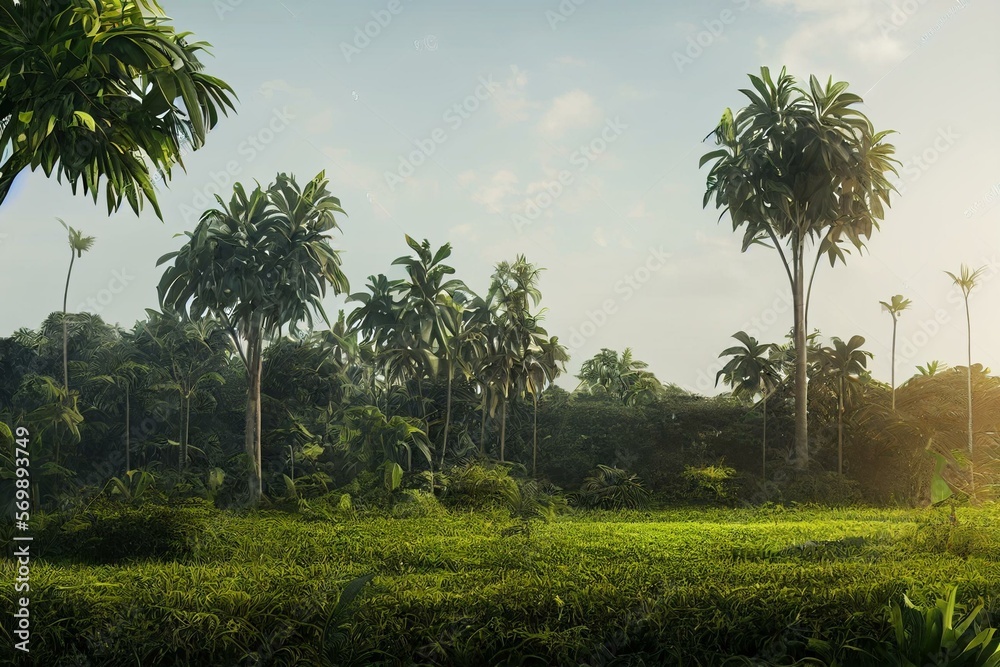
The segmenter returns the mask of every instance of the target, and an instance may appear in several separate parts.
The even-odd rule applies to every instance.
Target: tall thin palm
[[[68,241],[71,252],[71,257],[65,285],[62,313],[63,345],[63,361],[64,389],[69,392],[68,377],[68,334],[67,311],[68,292],[75,259],[82,257],[83,253],[90,250],[94,244],[95,238],[91,236],[85,236],[79,231],[67,225],[62,219],[58,220],[68,232]]]
[[[969,468],[970,486],[973,497],[975,497],[975,478],[973,458],[974,452],[973,429],[973,402],[972,379],[971,340],[971,319],[969,303],[969,297],[985,267],[981,267],[973,271],[965,264],[961,264],[959,275],[949,272],[945,272],[953,281],[956,286],[961,290],[964,300],[967,323],[967,446],[969,458]]]
[[[911,305],[911,301],[905,298],[901,295],[894,295],[889,302],[883,301],[879,301],[882,308],[891,315],[893,323],[891,355],[891,405],[893,410],[895,410],[896,401],[895,368],[895,360],[898,317],[904,311]]]
[[[730,347],[720,353],[720,357],[733,357],[717,374],[716,383],[721,379],[732,388],[734,396],[747,398],[752,400],[758,395],[762,395],[763,425],[762,450],[762,477],[766,478],[767,406],[767,400],[781,382],[779,363],[775,354],[778,347],[774,344],[762,344],[744,331],[740,331],[731,336],[743,345]]]

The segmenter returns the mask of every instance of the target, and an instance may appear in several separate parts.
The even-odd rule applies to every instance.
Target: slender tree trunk
[[[64,291],[64,296],[62,314],[63,342],[63,355],[64,387],[68,396],[69,389],[68,382],[68,336],[67,313],[68,291],[73,266],[75,259],[75,251],[71,250],[71,258]]]
[[[257,493],[258,501],[262,493],[262,404],[261,400],[262,368],[263,336],[261,335],[258,339],[256,347],[256,359],[255,370],[256,380],[254,384],[255,392],[255,428],[254,432],[255,438],[256,466]]]
[[[532,473],[533,477],[537,478],[538,431],[537,429],[538,417],[538,401],[537,394],[533,393],[534,410],[533,425],[533,445],[532,468]]]
[[[843,476],[843,426],[844,404],[843,396],[844,392],[844,379],[842,375],[839,382],[838,403],[838,474]]]
[[[487,391],[484,385],[481,412],[481,426],[480,449],[480,454],[485,457],[486,454],[486,431],[487,409]]]
[[[501,419],[500,448],[500,461],[501,463],[505,462],[505,438],[506,424],[507,402],[506,398],[502,402]]]
[[[971,320],[968,299],[968,295],[966,295],[965,302],[967,321],[967,391],[968,433],[967,435],[968,441],[970,490],[973,501],[976,497],[973,454],[974,454],[973,430],[973,408],[971,346]]]
[[[260,343],[261,333],[255,325],[248,333],[247,348],[248,375],[247,402],[245,417],[245,450],[250,460],[248,475],[249,502],[254,508],[259,505],[262,492],[259,440],[257,432],[258,428],[258,413],[259,387],[261,367],[258,349]]]
[[[291,476],[293,483],[295,479],[295,471],[294,450],[293,445],[290,444],[289,447],[290,454]]]
[[[182,455],[183,469],[187,470],[188,464],[188,456],[190,432],[191,399],[190,395],[185,398],[185,429]]]
[[[762,407],[763,409],[763,428],[762,451],[762,477],[766,482],[766,450],[767,428],[767,394],[765,390]]]
[[[447,393],[446,404],[446,417],[444,430],[444,434],[440,465],[443,469],[448,444],[452,405],[452,374],[450,365],[449,364],[448,373]]]
[[[177,470],[180,471],[182,470],[184,431],[184,401],[183,394],[179,392],[178,410],[179,422],[178,447],[176,460]]]
[[[131,469],[130,462],[130,394],[128,389],[126,386],[126,402],[125,425],[125,437],[126,469],[126,473]]]
[[[808,431],[808,373],[806,319],[803,290],[803,279],[804,275],[801,249],[794,254],[794,277],[793,296],[794,318],[795,378],[795,429],[794,433],[795,465],[799,470],[807,469],[809,462]]]
[[[896,403],[895,398],[895,360],[896,346],[897,322],[895,314],[893,314],[893,333],[892,340],[891,363],[892,366],[891,371],[891,407],[894,412]]]

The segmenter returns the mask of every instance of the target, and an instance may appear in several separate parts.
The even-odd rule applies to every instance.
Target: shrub
[[[449,482],[442,499],[446,505],[470,509],[511,508],[520,502],[520,489],[515,479],[511,476],[508,468],[501,466],[488,467],[478,463],[470,463],[463,466],[452,468],[447,475]]]
[[[698,467],[686,466],[681,478],[687,481],[689,493],[695,498],[721,501],[730,499],[733,494],[734,479],[736,475],[736,469],[720,464]]]
[[[392,516],[398,518],[425,518],[441,516],[445,514],[445,510],[434,494],[416,489],[408,489],[403,491],[393,505],[391,511]]]
[[[778,484],[781,489],[783,500],[787,502],[810,503],[818,503],[830,506],[838,506],[855,505],[862,502],[863,496],[858,482],[834,472],[794,471],[782,480],[780,474]]]
[[[638,477],[622,469],[599,465],[594,474],[586,479],[576,497],[579,504],[584,507],[598,509],[643,509],[649,505],[650,493]]]

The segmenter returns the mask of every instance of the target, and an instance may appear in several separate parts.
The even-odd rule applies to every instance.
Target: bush
[[[722,501],[731,499],[733,495],[734,479],[736,475],[736,469],[720,464],[698,467],[686,466],[681,478],[687,481],[688,491],[692,497],[699,499],[705,499],[713,501]]]
[[[650,493],[638,477],[622,469],[599,465],[594,474],[586,479],[576,497],[581,506],[594,509],[643,509],[649,505]]]
[[[787,476],[778,474],[778,484],[785,502],[818,503],[829,506],[843,506],[860,504],[864,499],[858,482],[833,472],[793,471]]]
[[[98,564],[110,564],[144,559],[175,560],[191,555],[196,549],[198,540],[211,516],[211,505],[201,499],[188,499],[167,505],[124,505],[102,500],[95,502],[86,510],[71,517],[54,516],[42,530],[39,540],[45,547],[44,556],[48,558],[63,558]]]
[[[429,492],[415,489],[408,489],[403,491],[393,505],[391,511],[392,516],[398,518],[426,518],[442,516],[446,511],[435,495]]]
[[[501,466],[488,467],[478,463],[470,463],[466,465],[453,468],[447,473],[448,484],[441,500],[448,506],[479,510],[495,508],[504,508],[509,509],[520,502],[520,489],[516,480],[511,476],[508,468]]]

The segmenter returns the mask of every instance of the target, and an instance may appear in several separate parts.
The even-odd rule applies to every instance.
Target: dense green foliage
[[[172,513],[173,554],[135,560],[110,541],[78,555],[71,554],[83,527],[118,523],[124,543],[129,521],[137,533],[147,525],[140,515],[105,504],[58,528],[59,518],[49,516],[39,548],[44,559],[32,568],[33,656],[43,664],[157,665],[342,664],[483,664],[717,665],[728,655],[752,656],[759,664],[785,664],[808,656],[827,664],[894,664],[848,650],[846,645],[877,655],[894,645],[889,606],[907,595],[917,604],[931,605],[945,583],[958,584],[960,603],[984,603],[983,628],[1000,615],[1000,515],[996,506],[959,510],[956,526],[939,510],[714,509],[576,514],[525,525],[504,511],[438,511],[432,517],[397,519],[376,512],[324,521],[273,512],[240,516],[196,506],[151,511],[161,524]],[[328,663],[320,660],[320,630],[346,584],[364,574],[375,574],[339,626],[339,649]],[[5,609],[10,605],[11,589],[2,589]],[[0,569],[9,580],[11,564],[6,561]]]

